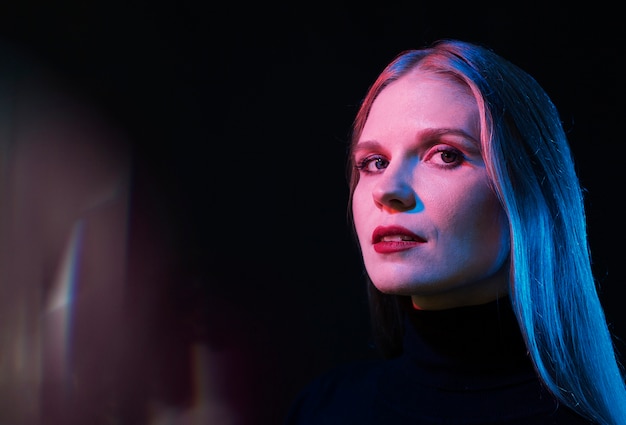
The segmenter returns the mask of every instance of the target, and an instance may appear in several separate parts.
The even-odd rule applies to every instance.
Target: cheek
[[[362,184],[358,184],[352,193],[352,214],[354,217],[355,221],[359,218],[367,215],[368,198],[371,204],[372,201],[372,197],[370,192],[369,194]]]
[[[487,234],[499,238],[502,233],[506,230],[508,233],[508,221],[504,212],[504,211],[496,197],[490,192],[484,196],[480,205],[476,206],[477,211],[483,211],[483,213],[478,215],[476,222],[477,227]]]
[[[461,191],[447,192],[454,195],[448,198],[448,202],[440,202],[438,210],[440,214],[440,228],[449,230],[449,235],[459,242],[459,248],[470,251],[486,259],[490,258],[506,256],[509,248],[509,239],[508,220],[498,200],[489,187],[483,184],[477,184]]]
[[[497,268],[507,256],[510,250],[510,240],[508,220],[504,211],[495,196],[490,196],[485,202],[478,206],[476,210],[484,212],[475,216],[472,226],[473,239],[478,247],[478,252],[482,253],[483,260],[486,262],[493,262]]]
[[[500,243],[500,247],[503,256],[508,256],[510,249],[510,231],[509,227],[508,218],[505,213],[501,206],[498,205],[498,211],[497,220],[493,223],[493,228],[496,229],[497,234],[495,236],[499,239]]]
[[[366,205],[366,201],[364,191],[358,191],[358,185],[353,194],[352,201],[352,214],[355,228],[360,241],[362,236],[364,219],[368,216]]]

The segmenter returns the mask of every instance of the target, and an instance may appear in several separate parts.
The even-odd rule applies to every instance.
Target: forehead
[[[443,102],[457,104],[465,104],[468,108],[476,107],[476,100],[468,86],[450,75],[440,74],[417,69],[411,72],[391,83],[381,91],[373,103],[392,96],[398,102],[404,101],[412,104],[418,102]]]
[[[441,127],[461,127],[474,133],[478,131],[478,104],[469,88],[465,85],[451,77],[422,71],[413,71],[390,84],[382,90],[374,101],[362,132],[366,133],[374,129],[389,129],[400,125],[404,126]]]

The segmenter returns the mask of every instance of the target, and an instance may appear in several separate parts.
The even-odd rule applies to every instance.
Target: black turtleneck
[[[339,366],[314,381],[304,389],[290,410],[285,425],[355,424],[364,425],[382,424],[387,425],[488,425],[493,424],[522,425],[575,425],[591,423],[557,402],[542,386],[532,365],[509,300],[505,298],[483,305],[436,311],[411,310],[405,316],[405,330],[402,355],[392,359],[362,362]]]

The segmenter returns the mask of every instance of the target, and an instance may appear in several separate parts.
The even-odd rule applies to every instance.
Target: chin
[[[376,284],[372,281],[375,287],[381,292],[385,294],[391,295],[395,295],[410,296],[418,292],[414,285],[408,284],[398,284],[397,282],[391,283],[384,282]]]

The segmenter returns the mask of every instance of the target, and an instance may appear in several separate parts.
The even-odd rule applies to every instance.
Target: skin
[[[478,105],[468,89],[454,81],[420,71],[413,71],[386,87],[375,100],[353,154],[359,171],[359,181],[355,188],[352,207],[355,226],[367,273],[376,287],[384,293],[411,296],[415,308],[435,310],[487,303],[508,293],[509,235],[507,218],[491,187],[480,147],[480,133]],[[417,241],[392,235],[387,236],[388,243],[378,244],[378,253],[372,236],[378,226],[401,226],[421,238]]]

